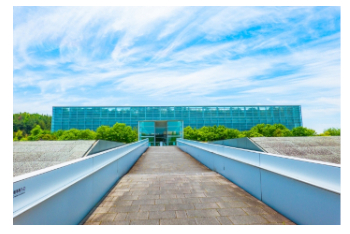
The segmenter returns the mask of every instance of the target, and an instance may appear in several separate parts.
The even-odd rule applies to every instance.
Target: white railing
[[[298,224],[340,224],[340,165],[279,155],[270,154],[215,144],[211,144],[181,139],[177,139],[177,146],[191,155],[209,168],[219,173],[238,185],[257,198]]]
[[[14,177],[13,186],[13,224],[78,224],[89,212],[93,207],[120,178],[129,171],[129,170],[148,147],[148,138],[141,141],[125,145],[86,157],[40,170],[20,176]]]

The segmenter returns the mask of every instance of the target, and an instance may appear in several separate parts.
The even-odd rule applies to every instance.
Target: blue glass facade
[[[234,128],[241,131],[247,130],[259,123],[271,124],[280,123],[291,129],[298,126],[302,126],[301,106],[297,105],[289,105],[287,106],[126,106],[90,107],[86,106],[82,107],[53,107],[51,131],[63,130],[67,130],[72,128],[96,130],[99,126],[104,125],[113,126],[116,122],[123,123],[132,127],[138,127],[139,121],[179,121],[183,122],[183,127],[190,126],[193,128],[200,128],[204,126],[223,125],[229,128]]]
[[[140,121],[138,127],[138,139],[141,140],[148,138],[150,146],[171,145],[176,145],[176,138],[183,138],[184,133],[183,132],[184,127],[183,126],[183,121],[165,120],[167,121]]]

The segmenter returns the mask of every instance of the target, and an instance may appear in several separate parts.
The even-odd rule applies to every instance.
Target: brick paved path
[[[106,196],[103,200],[87,218],[85,224],[105,224],[109,225],[146,224],[156,225],[161,224],[175,225],[180,224],[201,224],[210,225],[215,224],[219,225],[246,224],[295,224],[217,173],[212,171],[178,148],[169,146],[167,147],[151,147],[144,153],[133,167]]]

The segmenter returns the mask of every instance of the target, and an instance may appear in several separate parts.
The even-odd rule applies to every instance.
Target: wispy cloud
[[[14,7],[13,52],[14,112],[24,111],[50,113],[52,105],[192,105],[211,104],[215,105],[264,104],[302,104],[304,125],[322,131],[324,127],[340,127],[340,7]]]

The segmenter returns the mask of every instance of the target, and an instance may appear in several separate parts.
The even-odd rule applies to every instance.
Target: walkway
[[[222,224],[226,225],[237,224],[295,224],[217,173],[212,171],[178,148],[169,146],[167,147],[151,147],[144,153],[133,167],[106,196],[86,220],[85,224],[105,224],[109,225],[146,224],[157,225],[198,224],[205,225]]]

